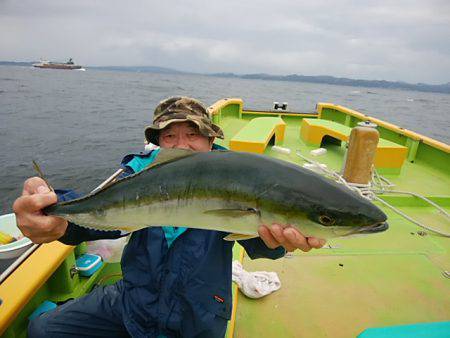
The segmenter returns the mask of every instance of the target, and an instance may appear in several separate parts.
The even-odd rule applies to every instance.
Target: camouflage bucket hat
[[[189,121],[195,123],[198,127],[201,134],[207,137],[213,137],[224,138],[223,132],[219,126],[213,124],[208,112],[204,105],[199,101],[195,99],[187,97],[172,97],[165,100],[161,101],[155,109],[154,113],[153,124],[145,128],[145,136],[147,141],[157,145],[159,145],[159,132],[170,124],[176,122],[184,122]]]

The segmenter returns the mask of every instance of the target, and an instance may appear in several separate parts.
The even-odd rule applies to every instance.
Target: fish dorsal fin
[[[245,240],[254,238],[259,237],[258,235],[254,235],[240,234],[232,233],[223,238],[224,240],[228,241],[232,241]]]
[[[78,198],[74,200],[63,202],[61,203],[68,204],[74,201],[78,201],[93,195],[96,195],[122,182],[124,182],[136,176],[140,175],[144,172],[150,169],[161,165],[167,163],[173,162],[186,157],[191,156],[199,152],[194,151],[185,149],[169,148],[161,148],[156,150],[158,153],[155,160],[148,165],[145,169],[123,178],[113,181],[109,182],[105,185],[100,188],[98,187],[91,192],[90,194],[83,197]],[[119,174],[122,172],[115,172]]]
[[[154,162],[153,162],[145,169],[155,168],[153,167],[159,166],[163,164],[173,162],[183,158],[191,156],[197,153],[197,152],[191,150],[174,148],[166,149],[168,148],[161,148]]]

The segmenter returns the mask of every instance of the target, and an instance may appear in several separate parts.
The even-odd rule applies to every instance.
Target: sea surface
[[[450,144],[450,95],[410,91],[289,82],[220,78],[197,75],[174,75],[91,70],[83,71],[46,70],[27,67],[0,66],[0,170],[0,210],[2,214],[10,212],[14,199],[21,194],[23,182],[26,178],[35,175],[31,160],[36,160],[53,186],[60,188],[71,188],[83,193],[90,191],[118,168],[123,155],[143,149],[144,141],[143,128],[151,122],[154,107],[164,98],[176,95],[183,95],[197,98],[209,105],[224,97],[239,97],[243,99],[245,108],[267,110],[271,109],[274,101],[287,102],[290,111],[313,112],[317,102],[329,102],[345,106]]]

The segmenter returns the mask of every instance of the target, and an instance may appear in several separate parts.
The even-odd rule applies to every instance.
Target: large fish
[[[250,153],[224,151],[198,152],[176,149],[161,149],[156,161],[143,171],[125,178],[97,192],[78,199],[53,205],[43,210],[46,214],[60,216],[81,226],[98,230],[116,230],[133,231],[152,226],[180,226],[202,229],[218,230],[231,233],[226,239],[232,240],[256,237],[259,225],[276,223],[289,224],[297,228],[306,236],[329,238],[355,234],[380,232],[387,229],[386,216],[379,208],[346,187],[292,163]]]

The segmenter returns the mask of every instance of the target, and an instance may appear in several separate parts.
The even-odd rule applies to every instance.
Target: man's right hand
[[[22,233],[34,243],[38,244],[51,242],[60,238],[66,231],[68,223],[65,219],[54,216],[48,216],[43,213],[42,209],[57,202],[57,195],[49,189],[45,181],[38,177],[33,177],[26,180],[23,187],[22,196],[16,199],[13,205],[13,209],[16,215],[17,224]]]

